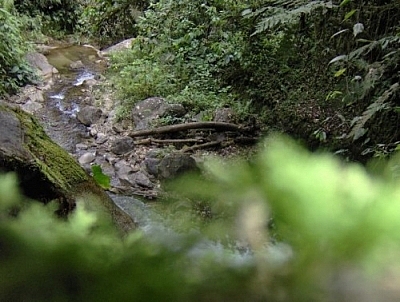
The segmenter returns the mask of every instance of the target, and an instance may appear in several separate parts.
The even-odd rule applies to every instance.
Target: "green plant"
[[[20,87],[29,82],[33,79],[33,71],[27,63],[25,59],[25,54],[28,50],[28,45],[22,37],[20,30],[21,24],[15,16],[5,9],[0,7],[0,40],[2,41],[0,44],[0,96],[9,93],[13,93]]]
[[[398,187],[399,161],[395,158],[387,164],[375,164],[374,176],[358,165],[345,163],[328,154],[311,154],[284,137],[272,137],[265,142],[257,156],[250,162],[236,160],[228,163],[209,161],[205,162],[206,176],[185,176],[170,186],[179,201],[168,205],[170,218],[160,232],[147,235],[139,229],[123,238],[119,237],[111,225],[95,212],[86,209],[83,201],[78,202],[77,210],[66,220],[58,219],[54,213],[55,204],[44,205],[25,198],[18,192],[15,174],[0,175],[0,274],[9,278],[0,278],[0,300],[9,301],[64,301],[68,300],[81,301],[161,301],[337,301],[342,299],[392,301],[400,297],[397,289],[390,290],[387,286],[388,280],[396,280],[400,275],[399,265],[400,191]],[[195,210],[207,211],[208,219],[197,219],[198,213],[191,212],[186,201],[193,200]],[[168,223],[181,233],[173,233]]]
[[[146,8],[149,1],[135,0],[137,1],[123,0],[114,1],[108,0],[91,0],[87,2],[80,18],[80,29],[85,35],[89,34],[90,37],[96,41],[102,46],[109,45],[124,39],[132,37],[136,35],[137,31],[135,27],[142,10]]]
[[[28,15],[33,18],[39,17],[42,21],[43,25],[43,30],[53,35],[59,35],[63,33],[72,33],[75,29],[83,6],[82,1],[66,0],[38,0],[30,1],[14,0],[14,4],[16,9],[19,13]]]

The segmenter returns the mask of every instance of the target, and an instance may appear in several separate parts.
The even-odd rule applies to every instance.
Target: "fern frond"
[[[280,26],[287,25],[291,25],[296,23],[299,21],[299,17],[303,14],[307,15],[311,13],[317,9],[324,8],[332,8],[332,3],[324,1],[310,1],[312,2],[304,1],[274,1],[275,6],[270,6],[262,8],[252,14],[247,14],[254,16],[262,14],[265,15],[265,14],[269,15],[265,17],[256,25],[256,31],[251,35],[255,35],[270,29],[276,28]]]
[[[387,104],[386,102],[399,88],[399,83],[395,83],[386,90],[376,101],[369,105],[367,109],[363,113],[361,117],[356,117],[353,121],[353,126],[351,131],[347,137],[356,140],[364,135],[367,131],[364,127],[365,124],[374,114],[383,109],[386,108]]]

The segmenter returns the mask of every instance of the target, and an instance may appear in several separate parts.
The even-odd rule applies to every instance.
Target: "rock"
[[[103,113],[102,110],[96,107],[92,106],[87,106],[80,109],[80,110],[77,114],[77,118],[80,122],[86,126],[89,126],[97,121],[101,118]]]
[[[108,140],[108,136],[106,134],[102,133],[97,133],[96,139],[95,143],[96,141],[96,144],[103,144]]]
[[[33,113],[34,113],[40,109],[43,108],[43,105],[39,103],[29,100],[26,103],[21,106],[22,109],[27,112],[32,114]]]
[[[78,160],[81,165],[89,164],[89,163],[93,162],[96,158],[96,154],[92,152],[88,152],[84,154],[78,159]]]
[[[47,80],[51,79],[54,74],[58,73],[58,70],[51,65],[49,63],[47,59],[43,54],[35,52],[31,52],[26,55],[26,58],[28,62],[32,67],[38,71],[38,74],[46,80]]]
[[[129,38],[131,39],[127,39],[119,43],[105,49],[101,51],[101,55],[110,55],[110,54],[118,51],[125,50],[131,48],[132,44],[132,42],[136,39],[134,38]]]
[[[133,228],[135,224],[130,216],[123,212],[80,166],[67,152],[49,138],[37,120],[31,115],[18,108],[13,108],[1,103],[0,108],[0,171],[5,172],[14,171],[18,176],[21,191],[28,197],[43,202],[54,200],[59,200],[59,208],[57,212],[61,215],[67,215],[75,208],[76,200],[90,200],[95,211],[99,211],[104,216],[111,220],[123,231],[127,231]]]
[[[125,137],[116,139],[112,142],[111,141],[111,145],[110,149],[114,154],[121,155],[133,150],[134,146],[134,140],[130,137]]]
[[[191,171],[199,169],[198,168],[194,159],[190,155],[186,154],[177,153],[173,153],[165,156],[160,162],[158,166],[158,173],[159,177],[166,179],[171,179],[184,172]]]
[[[69,66],[71,70],[76,70],[85,68],[84,67],[84,65],[81,60],[77,60],[79,61],[71,62]]]
[[[86,150],[88,149],[88,145],[82,143],[78,143],[77,145],[76,143],[76,149],[79,150]]]
[[[234,123],[236,118],[236,115],[234,111],[230,108],[220,108],[215,111],[214,121],[217,122]]]
[[[157,97],[153,97],[144,100],[140,102],[135,105],[132,111],[132,118],[135,124],[135,129],[138,130],[148,129],[151,125],[154,120],[159,118],[168,116],[175,117],[182,117],[187,112],[181,104],[170,104],[166,102],[163,98]]]
[[[146,188],[152,188],[155,186],[154,185],[150,180],[146,174],[140,171],[139,172],[126,174],[127,175],[121,175],[119,178],[122,184],[128,186],[138,186]]]
[[[155,158],[147,158],[144,160],[144,164],[146,169],[148,173],[156,177],[158,177],[159,172],[158,171],[158,167],[161,161],[161,159]]]

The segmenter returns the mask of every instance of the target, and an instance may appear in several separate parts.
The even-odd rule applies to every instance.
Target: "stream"
[[[76,115],[85,103],[89,92],[85,86],[86,82],[96,79],[105,69],[104,63],[97,59],[95,51],[91,48],[80,46],[72,46],[56,49],[47,55],[49,63],[57,68],[60,74],[54,85],[47,91],[45,105],[43,109],[37,112],[48,135],[57,143],[75,156],[77,151],[76,145],[81,143],[90,136],[88,129],[76,119]],[[255,258],[250,249],[241,247],[224,245],[206,238],[194,229],[190,231],[194,234],[181,234],[168,227],[168,223],[164,217],[155,211],[153,206],[133,197],[110,193],[109,195],[119,207],[131,216],[138,225],[139,229],[150,239],[167,246],[174,250],[181,249],[184,244],[183,238],[192,235],[197,238],[196,242],[188,251],[189,255],[194,257],[211,256],[217,261],[227,262],[233,266],[245,266],[254,264]],[[289,256],[291,252],[286,246],[272,245],[266,245],[266,254],[273,258],[280,257],[285,254]],[[71,68],[71,65],[79,61],[83,63],[77,64],[79,68]],[[96,147],[92,147],[97,152]]]

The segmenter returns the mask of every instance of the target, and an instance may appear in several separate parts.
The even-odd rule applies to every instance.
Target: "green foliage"
[[[86,3],[80,20],[81,26],[81,31],[85,34],[89,33],[89,36],[102,45],[102,46],[111,44],[136,35],[136,22],[140,15],[142,10],[147,6],[149,1],[135,0],[137,1],[125,0],[112,1],[110,0],[91,0]]]
[[[341,163],[331,155],[309,153],[286,139],[274,137],[267,140],[256,158],[251,162],[238,161],[227,163],[208,162],[206,176],[185,177],[173,185],[180,191],[178,204],[173,204],[173,221],[177,224],[189,226],[189,233],[180,227],[182,235],[159,241],[153,236],[147,237],[138,230],[121,239],[109,224],[92,212],[87,212],[81,202],[67,221],[55,218],[52,204],[46,206],[24,199],[16,190],[17,179],[11,174],[0,176],[0,274],[8,277],[0,279],[0,301],[70,301],[228,301],[338,301],[345,297],[350,301],[364,300],[395,301],[399,296],[397,289],[390,290],[387,286],[388,280],[397,280],[400,273],[399,264],[400,191],[398,185],[399,165],[396,159],[388,165],[372,176],[358,165]],[[223,239],[228,237],[234,242],[238,239],[242,247],[248,247],[252,252],[240,256],[227,249],[216,254],[211,248],[198,254],[197,242],[209,242],[206,238]],[[193,217],[188,212],[184,204],[187,197],[196,202],[207,202],[213,218],[195,225]],[[165,239],[170,231],[163,229],[161,237]]]
[[[97,184],[98,184],[104,189],[109,189],[110,187],[110,177],[102,172],[101,166],[97,165],[92,165],[91,168],[93,175],[93,177]]]
[[[228,92],[231,90],[229,83],[223,83],[222,78],[240,60],[244,46],[243,41],[246,34],[238,27],[241,19],[240,13],[248,4],[231,1],[213,1],[203,4],[191,1],[171,1],[163,0],[152,3],[137,23],[138,36],[129,55],[116,55],[112,63],[119,72],[115,80],[121,92],[121,99],[131,99],[127,106],[140,100],[145,96],[161,95],[173,101],[179,101],[186,104],[190,108],[197,112],[205,108],[214,107],[221,107],[227,104],[235,104],[234,96]]]
[[[21,24],[16,17],[5,9],[1,8],[3,4],[0,7],[0,40],[2,41],[0,44],[0,96],[5,94],[14,92],[23,85],[32,80],[33,76],[33,72],[25,60],[25,54],[28,50],[28,46],[26,42],[23,38],[20,30]]]
[[[82,1],[68,0],[36,0],[32,1],[14,0],[15,7],[19,13],[31,16],[33,18],[40,18],[43,23],[43,30],[51,34],[56,36],[60,35],[60,32],[71,33],[75,30],[82,8]]]

